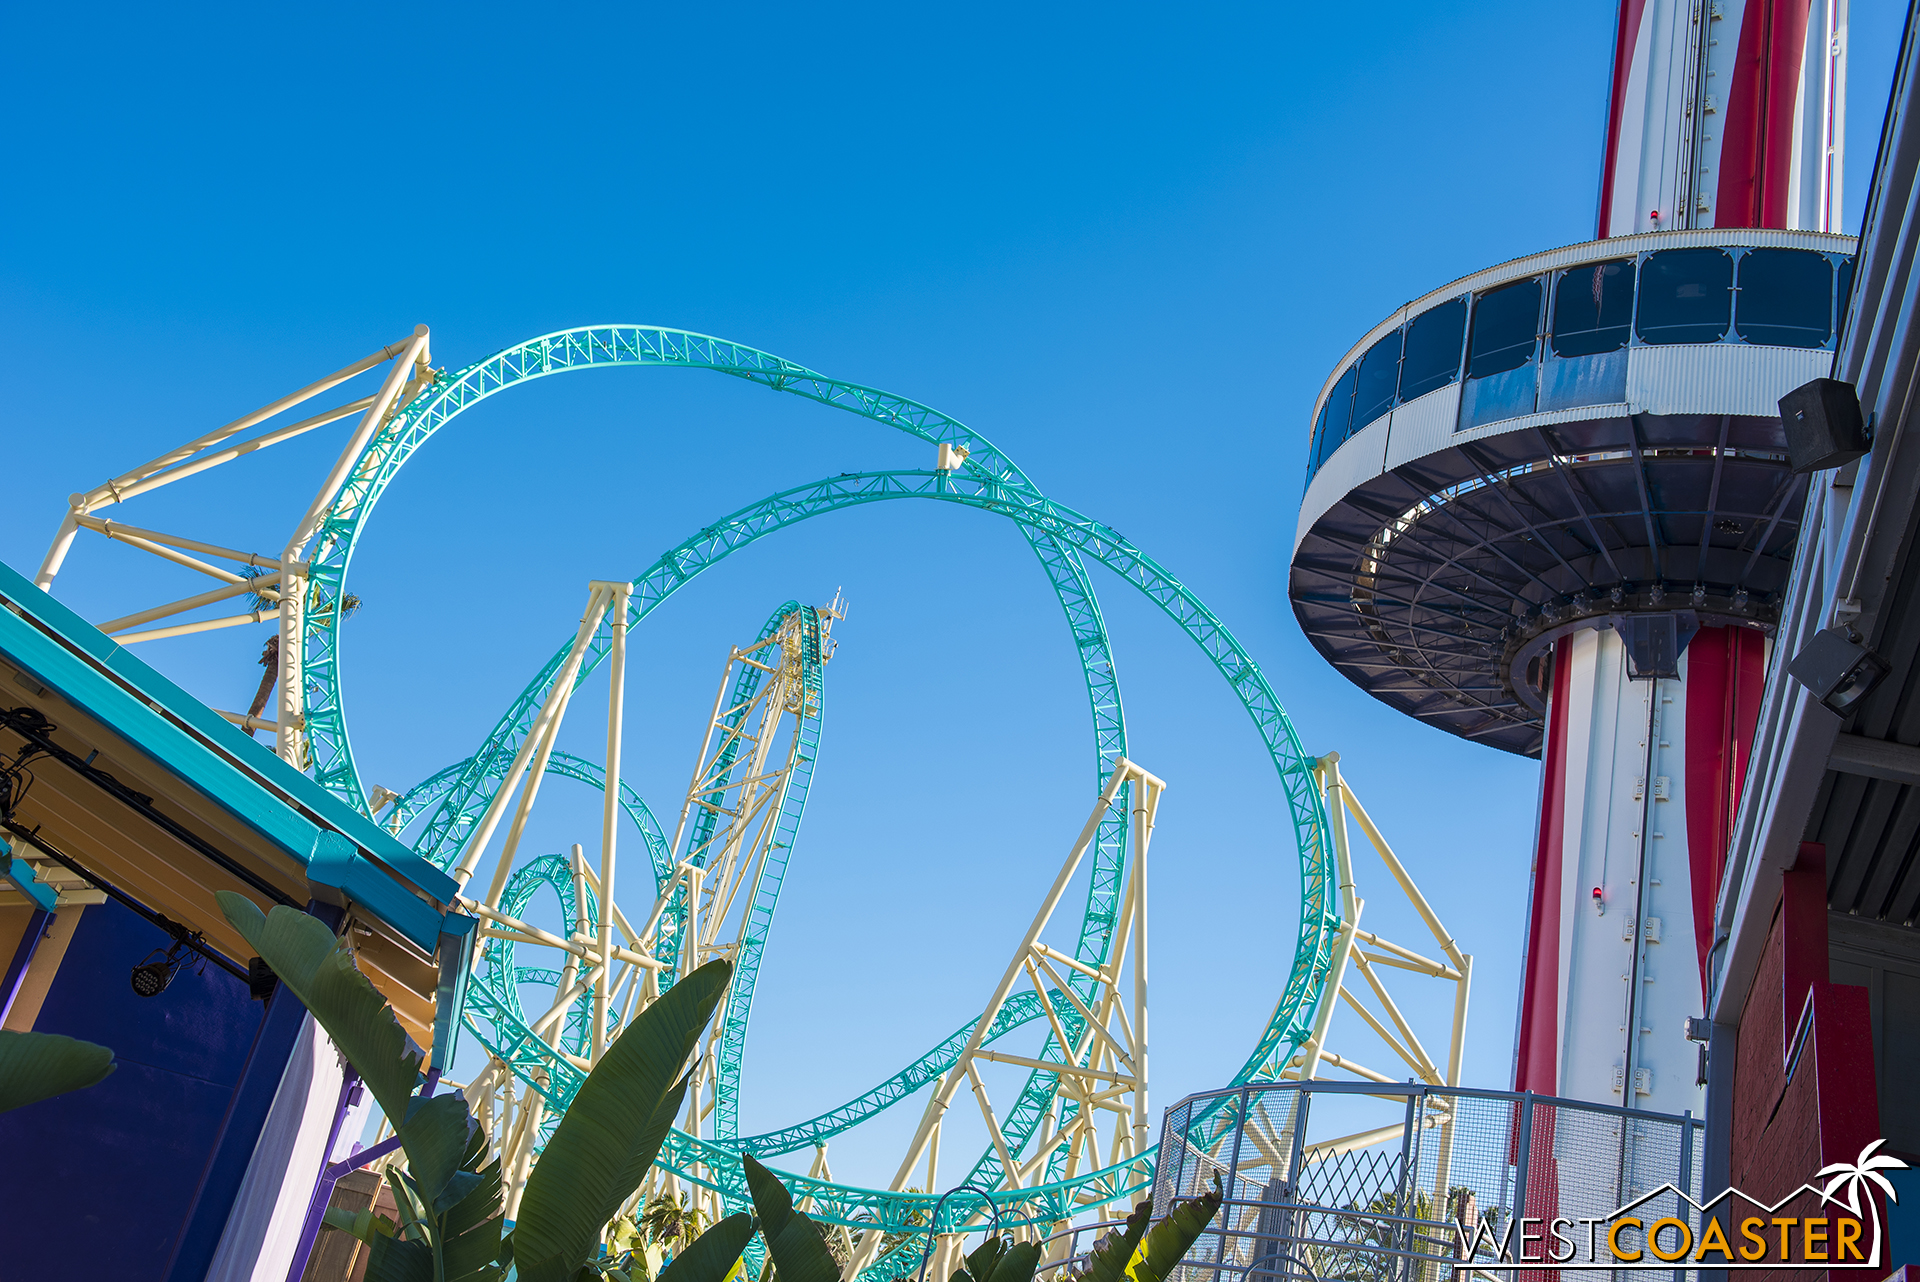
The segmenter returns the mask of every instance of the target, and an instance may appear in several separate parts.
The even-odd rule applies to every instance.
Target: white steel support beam
[[[282,576],[277,572],[254,580],[245,580],[174,602],[152,608],[100,624],[99,629],[109,635],[130,629],[140,624],[187,612],[205,605],[251,593],[270,593],[280,585]]]
[[[1003,1187],[1014,1188],[1045,1179],[1048,1164],[1063,1147],[1069,1176],[1081,1170],[1083,1154],[1094,1165],[1110,1165],[1143,1152],[1149,1142],[1147,886],[1149,844],[1164,782],[1121,757],[974,1027],[954,1067],[934,1082],[921,1118],[890,1187],[898,1192],[925,1158],[928,1186],[933,1188],[940,1137],[954,1096],[963,1082],[971,1086],[1002,1169]],[[1132,835],[1128,867],[1106,965],[1092,966],[1042,940],[1065,891],[1075,876],[1103,819],[1127,789]],[[984,1063],[1000,1063],[1054,1074],[1060,1091],[1037,1133],[1016,1152],[991,1104],[979,1067]],[[1022,979],[1033,988],[1051,1033],[1048,1052],[1039,1057],[985,1049],[984,1036]],[[871,1231],[861,1237],[841,1276],[850,1282],[877,1257],[882,1235]],[[1073,993],[1056,964],[1093,982],[1087,995]],[[1058,1111],[1065,1102],[1075,1107],[1075,1117],[1063,1125]],[[1068,1028],[1069,1012],[1083,1030],[1076,1035]],[[959,1235],[941,1234],[942,1251]]]
[[[113,639],[122,645],[194,634],[257,623],[277,617],[276,608],[156,629],[116,634]]]
[[[1433,1085],[1458,1086],[1463,1068],[1473,958],[1464,954],[1342,776],[1337,753],[1328,753],[1315,763],[1334,848],[1340,914],[1327,983],[1305,1044],[1279,1075],[1290,1080],[1313,1080],[1326,1068],[1335,1068],[1367,1081],[1390,1084],[1401,1079],[1327,1047],[1335,1011],[1344,1004],[1417,1079]],[[1441,962],[1359,926],[1366,902],[1358,895],[1348,820],[1358,826],[1410,908],[1426,928],[1445,960]],[[1451,1010],[1445,1068],[1435,1063],[1379,968],[1422,977],[1417,1011]],[[1452,1110],[1426,1109],[1417,1125],[1442,1129],[1434,1186],[1437,1197],[1446,1195],[1453,1120]],[[1404,1127],[1393,1126],[1315,1146],[1313,1161],[1400,1137]],[[1453,985],[1445,1007],[1428,995],[1425,985],[1433,981]],[[1346,981],[1349,969],[1359,971],[1372,998],[1371,1007]]]
[[[283,564],[301,561],[328,508],[372,436],[385,421],[416,368],[424,372],[428,350],[428,329],[421,324],[382,384],[303,517],[299,521],[282,554]],[[279,622],[278,720],[282,727],[277,737],[278,754],[298,768],[304,768],[306,755],[304,736],[298,727],[304,712],[303,657],[305,591],[290,591],[281,596]]]
[[[86,516],[100,508],[124,501],[157,486],[193,474],[353,413],[359,405],[342,408],[303,422],[276,429],[256,441],[225,451],[211,459],[194,459],[197,454],[404,353],[417,355],[425,349],[419,343],[425,327],[418,327],[412,340],[386,345],[358,361],[87,491],[71,495],[69,508],[35,577],[36,586],[49,591]]]
[[[592,1033],[592,1055],[596,1064],[606,1048],[611,984],[607,982],[613,958],[614,902],[617,839],[620,814],[621,755],[630,584],[623,582],[594,582],[594,588],[606,594],[611,637],[609,660],[609,703],[603,795],[602,840],[600,882],[601,909],[597,926],[601,980],[595,986]],[[584,861],[576,846],[575,868],[582,866]]]
[[[469,838],[453,873],[456,882],[462,889],[471,878],[517,786],[526,775],[531,758],[544,737],[549,716],[558,711],[562,691],[570,692],[573,679],[582,664],[586,648],[598,626],[601,595],[596,589],[590,595],[588,607],[579,624],[575,637],[534,724],[524,738],[507,773],[502,779],[480,821]],[[497,888],[488,895],[487,903],[498,902]],[[504,885],[503,871],[494,880]]]
[[[138,540],[215,556],[249,566],[277,570],[286,568],[280,559],[249,552],[243,552],[219,545],[88,516],[79,519],[80,526],[98,532],[110,539],[132,543]],[[306,575],[309,566],[303,562],[295,562],[293,568],[296,574]]]

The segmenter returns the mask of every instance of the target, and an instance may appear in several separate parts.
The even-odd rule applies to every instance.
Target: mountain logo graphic
[[[1473,1226],[1454,1223],[1461,1268],[1478,1271],[1610,1269],[1672,1272],[1678,1267],[1722,1270],[1880,1268],[1885,1247],[1882,1215],[1874,1190],[1891,1203],[1899,1199],[1884,1172],[1908,1169],[1902,1160],[1880,1152],[1884,1138],[1869,1144],[1854,1162],[1829,1165],[1783,1197],[1768,1203],[1733,1187],[1702,1203],[1668,1182],[1600,1217],[1510,1217],[1498,1233],[1489,1215]],[[1808,1193],[1814,1195],[1823,1215],[1782,1216],[1774,1214]],[[1653,1218],[1649,1207],[1669,1198],[1675,1214]]]

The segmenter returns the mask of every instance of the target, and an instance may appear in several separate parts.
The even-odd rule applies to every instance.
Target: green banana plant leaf
[[[476,1172],[462,1171],[448,1187],[471,1175],[475,1177],[465,1193],[438,1214],[443,1282],[488,1282],[505,1272],[501,1264],[501,1167],[497,1159]]]
[[[458,1094],[443,1094],[426,1100],[416,1099],[409,1101],[404,1121],[399,1129],[408,1156],[408,1172],[423,1202],[436,1207],[455,1175],[461,1169],[473,1124],[465,1099]]]
[[[434,1252],[424,1243],[380,1236],[371,1246],[365,1282],[434,1282]]]
[[[56,1034],[0,1031],[0,1113],[99,1083],[115,1070],[114,1052],[106,1047]]]
[[[570,1282],[599,1251],[602,1233],[644,1177],[667,1133],[687,1085],[681,1072],[732,977],[730,963],[718,959],[693,971],[645,1009],[610,1045],[579,1090],[529,1176],[512,1238],[517,1270],[523,1282]]]
[[[314,1016],[360,1075],[388,1119],[404,1119],[420,1075],[421,1055],[408,1047],[408,1039],[385,1000],[357,968],[350,953],[339,947],[333,932],[318,918],[281,904],[265,915],[251,900],[235,892],[221,890],[215,895],[223,914],[273,972]]]
[[[1151,1229],[1126,1271],[1133,1282],[1162,1282],[1178,1264],[1213,1219],[1224,1199],[1219,1179],[1216,1174],[1213,1189],[1203,1196],[1175,1204],[1167,1217]]]
[[[742,1156],[751,1195],[774,1270],[780,1282],[837,1282],[840,1271],[811,1219],[794,1209],[790,1195],[773,1173],[749,1155]]]
[[[723,1219],[677,1253],[660,1273],[658,1282],[723,1282],[735,1267],[757,1228],[754,1218],[743,1211]]]
[[[1036,1243],[1009,1244],[1007,1239],[995,1235],[987,1237],[980,1246],[967,1256],[964,1266],[953,1273],[949,1282],[1030,1282],[1040,1262],[1042,1248]]]
[[[986,1236],[978,1247],[966,1256],[963,1265],[953,1273],[949,1282],[988,1282],[1007,1245],[1007,1240],[995,1233]]]
[[[1151,1201],[1142,1201],[1135,1206],[1120,1230],[1106,1236],[1097,1243],[1083,1266],[1075,1274],[1075,1282],[1118,1282],[1125,1276],[1127,1267],[1150,1223],[1152,1207]]]
[[[409,1042],[389,1004],[358,969],[324,922],[284,905],[264,914],[243,895],[222,891],[216,893],[222,912],[339,1047],[396,1127],[408,1157],[407,1171],[386,1171],[404,1222],[398,1236],[373,1234],[367,1282],[488,1282],[501,1276],[501,1182],[498,1162],[487,1163],[487,1143],[461,1095],[415,1098],[423,1056]]]
[[[326,1226],[345,1232],[370,1246],[376,1236],[393,1237],[398,1228],[390,1218],[369,1208],[356,1212],[350,1212],[340,1207],[327,1207],[323,1221]]]
[[[987,1282],[1030,1282],[1040,1262],[1042,1249],[1038,1243],[1022,1242],[1012,1246],[1001,1256]]]

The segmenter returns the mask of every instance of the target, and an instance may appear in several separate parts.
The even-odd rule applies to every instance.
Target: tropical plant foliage
[[[1127,1268],[1148,1228],[1152,1207],[1150,1200],[1137,1203],[1121,1227],[1104,1235],[1096,1241],[1084,1263],[1070,1274],[1070,1282],[1120,1282],[1126,1275]]]
[[[1000,1235],[988,1235],[978,1248],[966,1256],[964,1264],[950,1276],[949,1282],[1030,1282],[1040,1261],[1041,1247],[1035,1242],[1014,1243]]]
[[[460,1096],[416,1097],[423,1055],[404,1033],[393,1013],[324,922],[284,905],[265,915],[245,896],[223,891],[217,893],[222,912],[339,1047],[395,1127],[407,1155],[407,1169],[385,1172],[402,1220],[394,1233],[382,1232],[379,1218],[335,1217],[335,1226],[360,1230],[370,1247],[367,1282],[491,1282],[501,1276],[503,1255],[499,1164],[488,1160],[486,1139]]]
[[[665,1248],[676,1249],[699,1237],[708,1227],[703,1213],[684,1198],[662,1194],[649,1199],[639,1217],[639,1224],[644,1228],[649,1240]]]
[[[110,1048],[60,1035],[29,1032],[0,1031],[0,1113],[79,1089],[96,1085],[115,1070],[114,1053]]]
[[[511,1265],[522,1282],[728,1282],[757,1230],[767,1244],[769,1282],[838,1282],[842,1266],[828,1242],[832,1229],[798,1211],[778,1177],[750,1156],[742,1159],[755,1214],[737,1213],[703,1230],[699,1215],[675,1199],[655,1198],[635,1217],[618,1217],[647,1174],[685,1100],[691,1077],[682,1071],[731,979],[727,961],[712,961],[672,986],[613,1041],[581,1086],[529,1175],[513,1230],[503,1233],[501,1168],[461,1094],[420,1095],[423,1055],[330,929],[315,917],[282,905],[265,914],[242,895],[218,892],[226,917],[339,1047],[395,1126],[407,1158],[406,1170],[387,1169],[401,1222],[370,1212],[329,1211],[327,1223],[370,1244],[367,1282],[500,1282]],[[1149,1204],[1137,1206],[1123,1233],[1103,1240],[1074,1282],[1162,1282],[1216,1213],[1222,1196],[1217,1184],[1211,1194],[1177,1205],[1167,1220],[1147,1231]],[[995,1235],[971,1253],[949,1282],[1032,1282],[1042,1248]],[[102,1051],[93,1081],[110,1069],[111,1052]]]
[[[762,1276],[782,1282],[837,1282],[840,1270],[817,1223],[793,1207],[791,1197],[776,1175],[750,1156],[742,1156],[746,1177],[767,1250],[771,1274]]]
[[[1105,1236],[1097,1242],[1083,1265],[1069,1276],[1069,1282],[1164,1282],[1216,1215],[1224,1194],[1216,1175],[1213,1189],[1204,1195],[1175,1204],[1166,1218],[1149,1229],[1152,1202],[1138,1202],[1120,1229]]]
[[[650,1005],[608,1049],[580,1089],[528,1178],[515,1228],[503,1237],[500,1169],[461,1095],[416,1096],[423,1056],[405,1035],[392,1011],[324,923],[284,905],[265,915],[243,895],[220,893],[221,910],[334,1040],[391,1119],[407,1155],[407,1169],[386,1171],[403,1221],[389,1234],[379,1217],[335,1216],[330,1222],[370,1243],[368,1282],[497,1282],[510,1262],[523,1282],[574,1282],[583,1277],[623,1275],[602,1249],[604,1230],[640,1185],[671,1125],[689,1086],[683,1067],[725,990],[731,968],[722,960],[699,968]],[[660,1282],[721,1282],[754,1232],[751,1216],[731,1216],[684,1247],[661,1273]]]
[[[1217,1174],[1212,1190],[1203,1196],[1176,1203],[1163,1221],[1150,1229],[1128,1265],[1127,1274],[1135,1282],[1162,1282],[1180,1262],[1217,1213],[1224,1197]]]

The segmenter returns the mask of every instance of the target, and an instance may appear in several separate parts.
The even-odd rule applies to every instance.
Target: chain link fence
[[[1227,1200],[1173,1277],[1180,1282],[1562,1282],[1548,1261],[1586,1255],[1584,1235],[1616,1209],[1668,1183],[1700,1200],[1703,1123],[1693,1119],[1521,1093],[1390,1084],[1314,1082],[1255,1085],[1188,1097],[1167,1111],[1154,1189],[1154,1214],[1164,1217],[1176,1200],[1201,1195],[1218,1179]],[[1634,1212],[1651,1218],[1674,1216],[1697,1228],[1697,1214],[1673,1193],[1664,1193]],[[1511,1229],[1521,1216],[1568,1223],[1523,1247]],[[1512,1247],[1511,1259],[1541,1260],[1541,1269],[1495,1268],[1503,1241]],[[1672,1282],[1696,1282],[1690,1271],[1675,1269]],[[1608,1271],[1583,1270],[1577,1277],[1597,1279]]]

